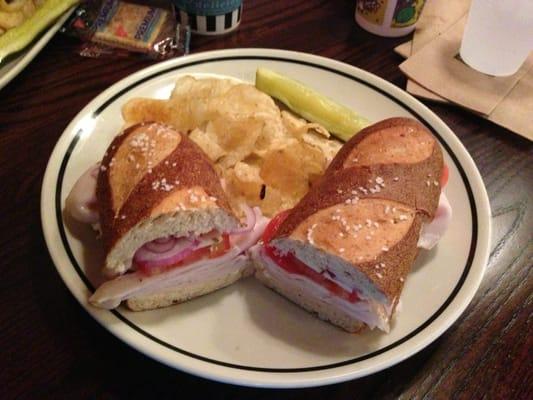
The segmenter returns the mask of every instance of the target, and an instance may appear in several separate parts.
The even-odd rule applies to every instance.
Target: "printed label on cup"
[[[415,23],[418,19],[422,11],[423,7],[425,3],[425,0],[398,0],[396,5],[391,23],[391,27],[404,27],[409,26]]]
[[[378,25],[382,25],[384,21],[385,11],[387,7],[388,0],[358,0],[357,5],[357,10],[364,19],[371,23]]]
[[[375,34],[388,37],[396,37],[405,35],[412,32],[425,4],[425,0],[357,0],[356,7],[355,18],[357,23],[364,29]]]

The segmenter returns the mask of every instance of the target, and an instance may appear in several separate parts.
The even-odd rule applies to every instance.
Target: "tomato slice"
[[[281,225],[288,216],[291,210],[286,210],[273,217],[265,229],[263,234],[262,239],[265,244],[270,242],[273,237],[276,233]]]
[[[314,282],[325,288],[335,295],[349,302],[353,303],[359,300],[356,292],[349,292],[335,283],[327,279],[321,274],[310,268],[304,263],[298,259],[291,252],[283,256],[276,254],[273,247],[268,244],[290,212],[290,210],[286,210],[273,218],[268,225],[265,230],[262,237],[266,254],[281,268],[291,274],[306,276]]]
[[[179,263],[175,266],[184,266],[192,263],[202,259],[209,258],[211,253],[210,251],[210,247],[204,247],[194,251],[188,256],[185,258]]]
[[[213,258],[219,257],[225,254],[230,248],[230,240],[228,234],[224,233],[221,241],[212,245],[201,248],[195,250],[181,261],[177,263],[155,268],[154,267],[148,268],[138,264],[136,265],[138,270],[145,275],[156,275],[174,268],[185,266],[193,263],[202,259]]]
[[[442,187],[443,189],[446,185],[448,181],[449,177],[449,169],[447,165],[445,164],[444,163],[442,174],[440,180],[441,189]]]
[[[219,242],[209,247],[210,252],[209,254],[209,258],[216,258],[221,256],[225,254],[230,248],[230,242],[229,235],[225,233],[223,234],[222,235],[222,240]]]
[[[135,264],[137,270],[143,274],[143,275],[148,276],[156,275],[166,271],[171,268],[173,267],[171,266],[157,267],[146,268],[145,264]]]
[[[356,292],[349,292],[335,283],[327,279],[321,274],[310,268],[304,263],[295,257],[293,254],[289,253],[287,255],[281,256],[276,254],[271,246],[265,245],[265,250],[268,256],[280,267],[289,273],[292,274],[305,276],[314,282],[325,288],[337,296],[343,299],[353,303],[359,300]]]

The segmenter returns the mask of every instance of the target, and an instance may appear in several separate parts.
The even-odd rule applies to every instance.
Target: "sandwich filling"
[[[246,217],[246,221],[244,225],[229,232],[220,232],[215,229],[203,234],[197,235],[191,234],[184,236],[170,236],[158,238],[144,244],[135,252],[132,262],[132,269],[137,270],[147,275],[151,275],[163,272],[168,269],[187,265],[201,259],[211,259],[220,257],[227,253],[231,247],[231,242],[236,235],[240,235],[252,232],[256,227],[258,219],[264,218],[258,208],[254,210],[247,206],[242,206]]]
[[[158,293],[167,289],[178,287],[183,284],[193,284],[217,279],[234,271],[246,267],[247,258],[241,255],[258,241],[269,220],[263,216],[258,208],[253,208],[254,220],[241,231],[219,234],[212,232],[196,237],[167,238],[155,240],[146,244],[137,251],[134,258],[132,271],[104,283],[95,292],[89,300],[93,305],[109,309],[117,307],[121,302],[130,298]],[[162,249],[163,253],[156,253]]]
[[[328,264],[329,258],[322,260],[308,254],[302,246],[295,245],[298,241],[280,246],[273,246],[271,241],[290,211],[286,211],[275,216],[267,227],[263,236],[263,247],[258,250],[261,255],[263,269],[262,273],[267,274],[270,280],[275,281],[278,286],[283,286],[282,291],[288,292],[295,291],[317,297],[326,304],[364,323],[372,329],[376,327],[388,333],[390,320],[396,299],[388,299],[378,291],[370,292],[369,285],[359,285],[357,276],[349,276]],[[444,193],[441,192],[439,203],[434,219],[429,223],[423,224],[417,245],[419,248],[430,249],[437,243],[446,231],[451,219],[451,207]],[[443,188],[447,184],[448,170],[446,166],[440,183]],[[307,237],[307,241],[314,244],[309,231],[318,228],[317,224],[311,224]],[[407,211],[403,210],[404,214],[400,216],[400,222],[408,222]],[[340,230],[337,234],[341,237],[330,240],[337,243],[346,235]],[[372,252],[369,246],[374,244],[375,240],[367,243],[363,252]],[[353,246],[360,248],[355,238],[351,238]],[[383,251],[388,251],[388,247],[378,243]],[[329,243],[327,234],[321,240]],[[392,228],[388,227],[387,230],[390,237]],[[343,207],[336,207],[337,213]],[[339,251],[346,252],[343,247]],[[380,203],[375,198],[374,203]],[[385,204],[385,210],[390,208]],[[379,277],[380,271],[375,274]],[[356,271],[355,267],[352,272]]]
[[[431,222],[423,224],[421,229],[417,247],[430,250],[438,243],[447,230],[452,218],[452,208],[444,192],[441,192],[439,199],[438,207],[436,211],[435,216]]]
[[[266,228],[262,238],[264,245],[264,253],[281,268],[290,274],[303,276],[321,286],[327,289],[332,293],[341,298],[349,302],[354,303],[360,300],[358,294],[353,290],[337,280],[333,272],[327,270],[320,272],[307,265],[295,256],[294,252],[287,252],[283,254],[270,244],[271,239],[273,238],[280,226],[289,214],[290,209],[279,214],[273,218]]]
[[[451,222],[452,216],[452,208],[443,190],[441,191],[438,205],[434,218],[430,223],[423,224],[421,230],[417,247],[430,250],[436,245],[447,230]],[[440,181],[441,190],[447,185],[449,176],[449,169],[445,163],[444,166]]]
[[[71,216],[78,221],[91,224],[98,224],[100,219],[97,209],[96,189],[97,183],[97,179],[100,167],[100,163],[97,163],[83,173],[78,179],[71,190],[66,200],[66,208]]]
[[[212,227],[210,231],[207,225],[197,232],[187,231],[178,234],[161,236],[139,245],[132,257],[124,266],[123,273],[100,286],[89,300],[94,305],[109,309],[117,307],[122,301],[139,296],[153,294],[180,286],[219,280],[233,273],[241,273],[248,267],[248,257],[241,255],[260,238],[268,222],[257,206],[253,209],[243,204],[243,210],[245,217],[242,226],[226,231]],[[85,172],[74,185],[66,200],[66,209],[73,218],[84,223],[89,223],[95,228],[99,228],[100,218],[98,211],[96,193],[96,181],[100,165],[96,164]],[[183,201],[183,213],[198,209],[198,202],[191,204]],[[169,211],[165,201],[169,199],[176,200],[170,196],[157,207],[158,215]],[[190,189],[184,192],[190,197],[195,196],[194,191]]]
[[[350,293],[346,290],[343,294],[340,286],[336,286],[329,281],[324,285],[324,281],[311,279],[305,274],[299,274],[285,268],[276,261],[277,257],[272,258],[267,252],[265,247],[254,247],[251,251],[255,253],[254,256],[261,260],[260,268],[261,272],[269,280],[275,284],[281,293],[293,294],[297,293],[298,300],[305,300],[305,297],[317,299],[323,304],[323,308],[333,309],[336,315],[342,314],[365,324],[371,329],[377,328],[388,333],[389,329],[389,320],[392,309],[392,306],[384,307],[373,301],[361,298],[359,294],[355,291]]]
[[[364,323],[372,329],[376,327],[384,331],[389,331],[389,321],[394,302],[381,303],[341,279],[330,269],[317,268],[299,258],[294,251],[283,252],[272,245],[271,241],[282,223],[290,212],[286,211],[277,215],[266,228],[262,238],[264,246],[260,250],[264,269],[263,273],[267,273],[272,280],[276,281],[278,285],[283,285],[319,298],[325,303]]]
[[[132,265],[132,270],[137,270],[146,275],[153,275],[164,271],[171,268],[189,264],[196,260],[206,258],[216,258],[225,254],[230,248],[230,241],[228,233],[221,233],[214,230],[199,236],[179,237],[171,236],[157,239],[145,244],[135,252]]]

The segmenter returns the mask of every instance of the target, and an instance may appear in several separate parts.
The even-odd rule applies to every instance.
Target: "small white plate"
[[[371,74],[346,64],[308,54],[266,49],[236,49],[201,53],[161,63],[136,73],[114,85],[89,103],[69,125],[59,140],[49,161],[42,188],[41,209],[44,234],[52,258],[63,280],[79,302],[96,320],[117,337],[143,353],[172,367],[207,378],[237,384],[268,387],[299,387],[323,385],[352,379],[376,372],[401,361],[419,351],[437,338],[460,316],[474,295],[482,278],[489,254],[490,214],[488,198],[480,175],[472,159],[455,135],[439,118],[421,103],[397,87]],[[65,197],[81,173],[101,158],[107,146],[123,125],[120,108],[129,99],[141,96],[167,99],[177,78],[185,74],[215,74],[253,82],[256,68],[267,67],[297,79],[356,110],[373,121],[395,116],[410,116],[423,122],[440,141],[451,174],[446,193],[453,207],[454,217],[450,228],[435,250],[419,254],[402,295],[402,310],[397,314],[390,333],[366,332],[360,335],[348,334],[314,317],[251,279],[240,282],[230,287],[184,304],[160,310],[136,313],[120,308],[112,312],[88,306],[87,299],[99,281],[97,271],[103,259],[99,244],[89,227],[75,224],[63,213]]]
[[[74,8],[72,8],[62,16],[51,26],[32,44],[18,54],[15,58],[11,59],[7,62],[0,64],[0,90],[19,74],[35,57],[50,40],[61,27],[71,14]]]

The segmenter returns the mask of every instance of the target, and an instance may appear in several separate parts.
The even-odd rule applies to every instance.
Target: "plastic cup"
[[[355,19],[359,26],[368,31],[379,36],[394,37],[403,36],[412,32],[425,4],[425,0],[358,0],[356,4],[355,15]]]
[[[524,62],[533,48],[533,0],[472,0],[468,17],[461,45],[460,54],[463,61],[471,67],[485,74],[496,76],[506,76],[514,74]]]

